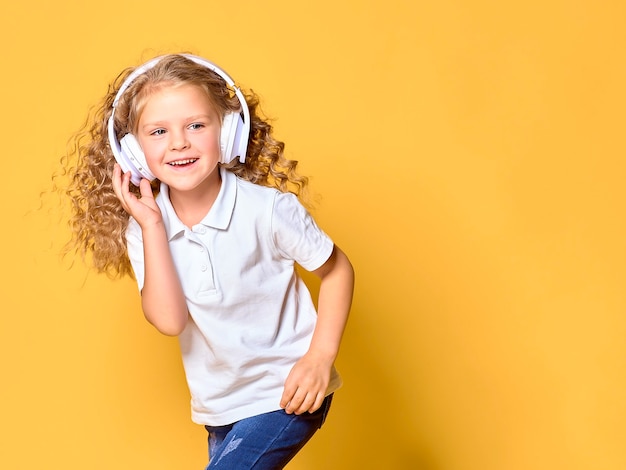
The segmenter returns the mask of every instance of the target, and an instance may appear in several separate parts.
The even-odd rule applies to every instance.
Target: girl
[[[204,425],[209,433],[209,469],[282,469],[323,423],[334,392],[342,383],[334,365],[351,304],[354,274],[348,258],[317,225],[297,198],[305,192],[308,180],[296,172],[297,163],[283,157],[284,144],[273,138],[271,125],[260,117],[256,95],[242,93],[226,73],[204,59],[188,55],[166,55],[120,75],[97,110],[91,129],[76,135],[75,159],[65,160],[72,181],[66,191],[72,202],[72,245],[83,254],[89,254],[96,269],[114,276],[134,275],[140,291],[143,314],[164,335],[178,335],[190,393],[193,421]],[[294,269],[296,263],[321,277],[317,313],[306,287]]]

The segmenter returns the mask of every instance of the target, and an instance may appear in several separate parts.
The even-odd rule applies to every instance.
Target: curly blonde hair
[[[93,268],[114,278],[133,275],[127,252],[125,233],[130,218],[113,192],[112,177],[115,160],[108,141],[107,124],[113,110],[113,102],[119,89],[135,68],[127,68],[114,80],[100,104],[93,108],[86,122],[72,138],[68,153],[61,159],[62,173],[69,181],[57,189],[69,199],[71,207],[70,225],[72,236],[65,249],[66,254],[73,251],[89,258]],[[153,67],[136,77],[120,97],[115,109],[114,126],[118,139],[127,133],[135,133],[138,120],[149,97],[162,86],[193,84],[203,89],[222,118],[228,112],[238,112],[241,106],[238,99],[221,76],[204,66],[198,64],[182,55],[173,54],[165,56]],[[251,127],[245,164],[236,159],[222,166],[247,181],[295,194],[306,204],[308,178],[297,173],[297,161],[284,158],[284,143],[272,137],[272,124],[261,115],[258,96],[251,91],[243,93],[250,111]],[[159,182],[152,182],[153,194],[158,194]],[[131,190],[138,194],[138,189],[131,185]]]

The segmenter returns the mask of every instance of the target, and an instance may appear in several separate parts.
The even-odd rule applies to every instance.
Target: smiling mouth
[[[168,165],[176,167],[180,167],[189,165],[194,163],[199,159],[195,158],[193,159],[188,159],[169,162]]]

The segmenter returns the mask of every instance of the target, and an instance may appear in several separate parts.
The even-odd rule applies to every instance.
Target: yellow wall
[[[160,52],[190,50],[215,60],[245,86],[259,91],[291,158],[299,159],[321,199],[315,216],[350,256],[359,274],[354,309],[339,363],[345,382],[326,426],[288,468],[295,470],[384,468],[437,470],[626,469],[626,233],[624,144],[626,7],[623,1],[357,0],[200,2],[38,0],[4,3],[0,17],[3,183],[0,188],[3,205],[0,353],[2,377],[0,469],[201,469],[206,453],[204,429],[190,422],[187,394],[175,340],[158,335],[142,318],[133,281],[114,282],[58,260],[57,251],[67,234],[52,205],[36,210],[69,137],[121,68]]]

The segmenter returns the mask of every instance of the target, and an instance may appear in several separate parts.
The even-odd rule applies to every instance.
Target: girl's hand
[[[140,190],[141,198],[137,198],[129,189],[130,183],[130,172],[122,174],[121,167],[116,162],[114,169],[112,180],[113,188],[116,195],[123,207],[139,224],[143,228],[158,223],[162,220],[162,215],[155,201],[149,181],[143,178],[140,183]]]
[[[332,361],[325,360],[309,352],[302,357],[293,367],[285,383],[284,390],[281,400],[280,405],[288,414],[294,413],[298,415],[307,412],[312,413],[318,409],[322,405],[329,382],[332,365]]]

